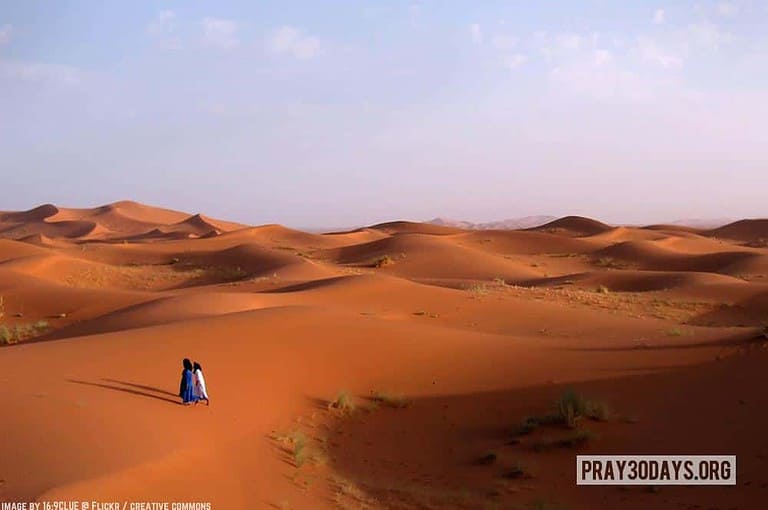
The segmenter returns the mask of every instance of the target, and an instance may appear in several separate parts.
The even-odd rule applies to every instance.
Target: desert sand
[[[215,509],[437,508],[762,508],[768,497],[768,354],[763,333],[768,316],[768,220],[744,220],[712,230],[666,225],[614,227],[589,218],[567,217],[528,230],[479,230],[397,221],[346,232],[311,234],[275,225],[251,226],[129,202],[120,202],[88,210],[44,205],[27,211],[0,213],[0,342],[0,384],[3,388],[0,451],[0,500],[208,501]],[[575,454],[737,454],[737,487],[576,487]],[[606,413],[580,421],[581,440],[557,443],[573,435],[567,427],[542,427],[524,435],[518,430],[525,417],[547,414],[568,387],[600,403]],[[212,405],[181,406],[176,395],[183,357],[202,362]]]

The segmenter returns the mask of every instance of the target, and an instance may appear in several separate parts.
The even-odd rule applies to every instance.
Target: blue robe
[[[195,394],[194,389],[193,374],[189,369],[184,369],[182,373],[179,396],[181,397],[184,403],[197,401],[199,399]]]

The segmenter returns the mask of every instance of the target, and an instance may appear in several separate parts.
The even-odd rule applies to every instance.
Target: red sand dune
[[[742,220],[708,231],[706,234],[710,236],[731,240],[746,242],[755,241],[764,241],[768,240],[768,219],[749,219],[747,220]]]
[[[760,508],[768,489],[761,476],[768,468],[762,437],[768,423],[763,327],[768,307],[768,249],[759,245],[763,220],[748,220],[707,232],[668,226],[614,228],[589,218],[567,217],[532,230],[478,231],[397,221],[344,233],[312,234],[274,225],[252,227],[126,201],[101,207],[74,210],[47,205],[22,212],[0,212],[0,342],[0,380],[4,388],[0,451],[0,500],[203,500],[220,509],[411,508]],[[575,487],[573,466],[576,453],[737,454],[740,463],[737,487],[631,489]],[[609,406],[608,420],[580,422],[595,434],[580,446],[535,451],[533,442],[570,433],[556,426],[515,440],[512,433],[524,417],[552,412],[552,402],[569,386]],[[213,403],[189,408],[178,405],[178,377],[183,356],[202,361]],[[347,415],[327,405],[342,391],[358,406]],[[390,394],[374,406],[371,392]]]
[[[465,231],[459,228],[432,224],[403,221],[397,221],[378,224],[368,228],[390,234],[417,234],[440,235],[455,234]]]
[[[567,216],[553,221],[541,226],[529,230],[553,232],[580,237],[585,236],[590,236],[610,231],[613,227],[593,219],[576,216]]]

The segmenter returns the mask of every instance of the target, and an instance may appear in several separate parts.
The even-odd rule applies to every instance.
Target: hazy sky
[[[300,227],[353,225],[400,218],[421,220],[441,216],[480,221],[534,214],[582,214],[613,222],[650,222],[695,217],[768,217],[768,0],[650,2],[646,1],[319,1],[64,1],[0,0],[0,210],[25,209],[44,202],[85,207],[125,198],[252,223],[277,222]]]

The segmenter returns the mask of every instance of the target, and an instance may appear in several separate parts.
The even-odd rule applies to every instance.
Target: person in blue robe
[[[184,405],[188,405],[197,401],[198,399],[195,393],[193,378],[193,365],[190,359],[185,358],[183,361],[183,370],[181,376],[179,396],[180,396]]]

